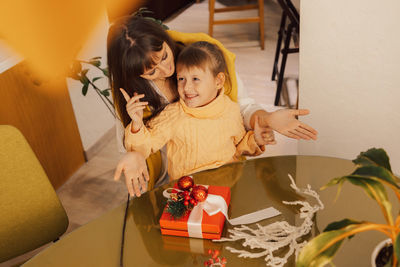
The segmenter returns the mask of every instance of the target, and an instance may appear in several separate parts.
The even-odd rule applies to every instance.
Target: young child
[[[223,92],[224,84],[227,77],[226,64],[222,53],[217,46],[207,42],[196,42],[184,48],[178,58],[176,67],[177,73],[178,92],[180,97],[179,101],[168,105],[161,113],[147,123],[147,126],[143,125],[143,109],[147,103],[138,101],[142,96],[134,95],[135,101],[129,101],[130,97],[121,89],[127,102],[127,110],[133,121],[125,128],[125,146],[128,151],[133,150],[140,152],[146,157],[158,150],[167,143],[168,173],[171,180],[203,170],[218,167],[229,162],[236,161],[242,155],[258,155],[262,153],[268,134],[260,132],[256,126],[254,131],[246,132],[243,123],[238,104],[233,102]]]

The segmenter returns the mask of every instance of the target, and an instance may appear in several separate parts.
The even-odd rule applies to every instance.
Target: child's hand
[[[254,135],[256,142],[258,146],[268,145],[272,145],[276,144],[275,138],[273,130],[269,127],[261,127],[259,124],[259,119],[257,115],[255,118],[254,131]]]
[[[131,128],[132,132],[136,132],[139,131],[143,124],[143,110],[149,102],[140,102],[140,98],[144,98],[144,94],[139,95],[135,92],[133,97],[132,98],[128,95],[124,89],[120,88],[120,90],[124,97],[127,103],[126,105],[126,109],[128,114],[132,120],[132,124]]]

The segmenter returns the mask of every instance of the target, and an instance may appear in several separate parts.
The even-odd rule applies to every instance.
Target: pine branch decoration
[[[175,219],[178,219],[182,217],[186,214],[188,210],[186,206],[183,204],[184,200],[183,199],[179,201],[175,201],[171,199],[170,198],[167,202],[167,212],[172,215],[170,216]]]

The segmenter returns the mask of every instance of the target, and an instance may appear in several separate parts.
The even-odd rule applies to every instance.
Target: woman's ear
[[[215,80],[216,85],[217,89],[219,89],[223,88],[225,81],[225,74],[223,72],[219,72],[216,77]]]

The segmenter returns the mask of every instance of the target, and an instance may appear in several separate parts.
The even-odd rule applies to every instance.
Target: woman
[[[234,101],[239,103],[246,128],[253,129],[256,117],[260,126],[267,129],[271,128],[289,137],[297,139],[316,139],[317,132],[311,127],[298,121],[295,116],[309,114],[308,110],[281,110],[269,113],[256,104],[253,99],[247,97],[243,85],[236,75],[234,64],[235,55],[224,48],[221,43],[205,34],[187,34],[171,31],[166,31],[158,24],[149,18],[130,16],[124,17],[113,23],[109,30],[107,45],[110,80],[115,106],[124,128],[129,124],[130,120],[128,113],[133,103],[139,98],[149,104],[144,111],[144,118],[149,119],[155,116],[169,103],[176,101],[178,97],[176,88],[175,73],[175,60],[182,46],[197,41],[206,41],[216,44],[224,53],[230,78],[225,85],[225,93]],[[149,187],[157,186],[165,182],[166,158],[158,153],[147,160],[150,176],[147,170],[145,159],[138,153],[133,151],[127,153],[118,164],[114,179],[118,180],[123,170],[125,175],[127,188],[130,194],[140,196],[141,192],[147,190],[145,182],[150,180]],[[124,88],[131,98],[127,104],[119,88]],[[273,134],[267,144],[275,144]],[[162,166],[160,171],[160,156],[162,160]],[[156,182],[154,177],[161,177]]]

